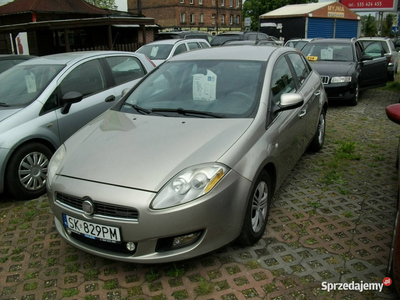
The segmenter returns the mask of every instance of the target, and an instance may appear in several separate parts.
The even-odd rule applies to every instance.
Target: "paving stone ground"
[[[381,90],[370,90],[363,93],[357,107],[350,107],[339,104],[331,104],[327,116],[327,134],[324,148],[317,154],[305,154],[275,196],[267,228],[261,241],[252,247],[242,247],[234,243],[206,255],[185,261],[167,264],[151,265],[129,264],[105,259],[91,255],[76,249],[62,241],[55,229],[46,195],[32,201],[23,202],[10,199],[7,195],[0,195],[0,299],[42,300],[49,299],[223,299],[397,299],[386,286],[381,292],[371,291],[322,291],[322,282],[339,283],[361,282],[368,283],[381,283],[385,275],[395,214],[397,172],[395,166],[395,159],[400,127],[387,119],[384,109],[387,105],[398,102],[400,94]]]

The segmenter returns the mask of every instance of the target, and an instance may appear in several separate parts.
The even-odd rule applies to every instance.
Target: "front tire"
[[[355,93],[352,99],[350,100],[349,105],[352,106],[356,106],[358,103],[360,91],[359,93],[359,82],[357,82],[355,88]]]
[[[239,243],[246,246],[250,246],[256,243],[261,238],[264,233],[266,225],[267,224],[272,196],[272,185],[270,177],[266,171],[262,171],[255,183],[251,193],[251,197],[248,202],[244,219],[241,233],[238,239]]]
[[[31,143],[22,146],[15,151],[9,161],[6,172],[6,187],[9,192],[14,198],[22,200],[28,200],[36,198],[40,196],[46,192],[46,181],[49,161],[52,155],[52,151],[41,143]]]
[[[325,110],[322,110],[322,111],[319,118],[317,130],[313,139],[310,144],[308,150],[313,152],[317,152],[322,149],[324,142],[325,137],[326,121],[326,114]]]

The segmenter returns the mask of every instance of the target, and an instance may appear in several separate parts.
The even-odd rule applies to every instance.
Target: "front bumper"
[[[231,170],[221,182],[208,194],[194,201],[175,207],[159,210],[152,210],[149,206],[156,193],[115,186],[58,176],[48,193],[51,208],[55,216],[56,227],[62,238],[72,245],[87,252],[110,259],[140,263],[161,263],[186,259],[215,250],[227,244],[237,238],[240,234],[247,200],[251,186],[251,182]],[[92,240],[80,237],[79,239],[68,233],[63,223],[63,214],[82,220],[101,225],[119,227],[122,239],[122,244],[115,245],[105,242],[93,246]],[[81,209],[74,208],[56,199],[57,192],[79,198],[88,197],[99,203],[106,203],[121,207],[129,207],[138,210],[138,216],[136,220],[121,218],[105,217],[101,215],[86,216]],[[168,238],[187,234],[201,231],[201,237],[192,244],[182,248],[156,251],[159,241]],[[135,252],[123,251],[127,242],[134,242],[136,246]]]
[[[335,83],[325,84],[324,87],[328,97],[328,99],[337,100],[351,100],[355,95],[356,90],[356,86],[354,82],[350,82],[346,83]]]

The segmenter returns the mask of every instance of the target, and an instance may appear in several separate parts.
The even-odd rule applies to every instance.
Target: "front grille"
[[[95,210],[94,215],[100,215],[109,217],[120,218],[138,221],[139,213],[136,209],[128,207],[119,206],[108,204],[106,204],[92,200],[95,205]],[[85,199],[83,198],[73,196],[60,193],[56,193],[56,201],[68,206],[72,207],[83,212],[82,208],[82,204]]]
[[[323,83],[324,84],[328,84],[329,82],[329,77],[327,76],[320,76],[322,84]]]

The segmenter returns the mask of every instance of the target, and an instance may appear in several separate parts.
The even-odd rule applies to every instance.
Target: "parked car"
[[[389,80],[393,81],[398,68],[398,53],[393,43],[390,38],[378,37],[366,37],[360,38],[358,40],[366,50],[365,51],[366,54],[372,56],[373,58],[382,56],[382,53],[388,60],[387,71],[387,75]]]
[[[311,41],[315,40],[316,39],[306,38],[294,38],[287,41],[284,46],[287,47],[292,47],[297,49],[300,50]]]
[[[72,134],[88,122],[102,113],[118,101],[123,90],[131,87],[142,77],[155,67],[144,55],[125,52],[99,51],[97,52],[81,52],[65,53],[46,56],[26,61],[0,74],[0,193],[6,188],[12,196],[18,199],[30,199],[38,197],[46,191],[46,177],[48,169],[48,163],[54,151]]]
[[[397,207],[397,211],[395,219],[393,235],[388,264],[387,274],[393,281],[392,285],[399,296],[400,294],[400,209],[400,194],[398,191]],[[386,113],[389,119],[398,124],[400,124],[400,104],[393,104],[386,107]],[[397,153],[397,165],[399,162],[400,148],[399,146]],[[398,189],[400,188],[400,172],[399,174]]]
[[[26,55],[6,54],[2,54],[4,55],[0,55],[0,73],[1,73],[20,63],[25,61],[29,59],[35,58],[37,56]]]
[[[225,42],[229,40],[269,40],[269,36],[267,34],[259,32],[247,31],[243,32],[239,32],[229,31],[230,32],[221,33],[213,37],[212,42],[211,40],[210,44],[212,47],[216,46],[220,46]]]
[[[185,259],[206,253],[237,239],[244,245],[252,245],[262,237],[267,223],[272,196],[307,148],[317,152],[323,146],[325,134],[325,116],[327,108],[327,98],[319,77],[302,54],[289,47],[277,47],[231,46],[228,52],[222,47],[188,52],[171,58],[147,76],[114,107],[91,122],[65,142],[57,151],[50,162],[47,185],[49,202],[55,217],[55,225],[62,238],[75,247],[96,255],[129,262],[158,263]]]
[[[259,46],[264,45],[275,46],[279,46],[275,41],[265,40],[258,40],[260,41],[252,40],[228,40],[222,43],[221,46],[228,46],[247,45],[255,45]]]
[[[306,56],[311,63],[312,67],[321,75],[321,79],[324,85],[328,98],[333,99],[345,100],[350,105],[357,105],[359,97],[359,92],[364,89],[385,85],[387,80],[387,60],[384,56],[374,58],[366,54],[369,50],[369,45],[365,48],[355,39],[320,39],[311,41],[301,50]]]
[[[189,51],[198,49],[207,48],[211,47],[207,41],[203,39],[195,39],[181,40],[171,39],[169,40],[165,40],[155,41],[142,46],[135,52],[144,54],[148,57],[157,65],[161,64],[166,60],[176,55]]]
[[[168,32],[162,32],[156,33],[155,38],[155,40],[176,39],[204,39],[208,42],[212,42],[211,41],[213,37],[212,35],[206,32],[202,31],[172,31]]]

